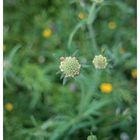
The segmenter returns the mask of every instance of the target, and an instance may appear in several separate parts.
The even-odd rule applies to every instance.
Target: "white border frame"
[[[139,81],[140,73],[140,24],[139,26],[140,20],[140,14],[139,16],[140,10],[140,0],[137,0],[137,72],[138,74],[137,79],[137,140],[139,140],[140,138],[140,133],[138,133],[139,132],[140,132],[139,128],[140,130],[140,79]]]
[[[1,123],[0,128],[0,140],[3,140],[3,0],[0,0],[0,66],[1,64],[0,69],[0,119]],[[140,76],[140,54],[139,56],[140,52],[140,25],[138,23],[140,23],[140,0],[137,0],[137,68],[138,78],[139,78]],[[138,132],[140,132],[139,128],[140,128],[140,83],[139,79],[137,81],[137,139],[138,140],[140,140],[140,133],[139,134]]]
[[[0,140],[3,140],[3,0],[0,0],[0,119],[1,123],[0,128]]]

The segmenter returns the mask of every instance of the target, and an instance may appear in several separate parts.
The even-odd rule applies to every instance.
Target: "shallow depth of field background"
[[[99,50],[101,52],[105,49],[105,55],[109,60],[109,66],[104,70],[96,70],[92,64],[92,60],[95,55],[92,49],[92,43],[89,36],[89,32],[86,26],[81,28],[74,37],[71,49],[67,49],[69,36],[76,25],[87,17],[92,2],[89,0],[4,0],[4,139],[9,140],[85,140],[91,131],[100,140],[136,140],[136,81],[137,77],[136,68],[136,0],[106,0],[110,5],[103,6],[100,10],[93,25]],[[60,79],[60,74],[56,74],[59,70],[60,56],[71,56],[77,50],[76,56],[81,63],[89,65],[81,70],[81,74],[75,79],[69,79],[65,85],[61,84],[64,82]]]

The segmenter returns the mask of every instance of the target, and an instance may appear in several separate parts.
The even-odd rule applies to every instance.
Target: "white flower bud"
[[[93,62],[94,65],[96,69],[102,69],[106,68],[107,64],[107,60],[106,57],[101,56],[103,55],[97,55],[99,56],[95,56],[92,62]]]
[[[81,66],[79,63],[79,61],[75,58],[77,57],[65,57],[67,58],[62,57],[60,58],[61,62],[59,67],[61,71],[61,73],[62,71],[66,78],[67,77],[73,77],[77,75],[79,75]]]

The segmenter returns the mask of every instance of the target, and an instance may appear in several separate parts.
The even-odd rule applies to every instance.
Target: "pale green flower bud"
[[[106,68],[107,64],[107,60],[106,57],[101,56],[103,55],[97,55],[99,56],[95,56],[92,62],[93,62],[94,65],[96,69],[102,69]]]
[[[98,4],[99,4],[103,2],[105,0],[93,0]]]
[[[60,58],[61,62],[59,67],[61,71],[61,73],[62,71],[66,78],[67,77],[73,77],[77,75],[79,75],[81,66],[79,63],[79,61],[75,58],[77,57],[64,57],[66,58],[62,57]]]
[[[91,135],[87,137],[87,140],[97,140],[96,136],[92,135]]]

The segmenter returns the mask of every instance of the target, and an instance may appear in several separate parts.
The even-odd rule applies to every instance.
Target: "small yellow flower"
[[[42,34],[45,38],[49,38],[52,34],[52,30],[50,28],[46,28],[43,32]]]
[[[108,28],[112,30],[114,30],[117,26],[117,25],[114,21],[110,21],[108,24]]]
[[[125,49],[121,47],[119,50],[120,53],[123,54],[125,53]]]
[[[136,79],[137,77],[137,69],[132,69],[131,71],[131,75],[133,79]]]
[[[108,83],[102,83],[100,86],[100,91],[103,93],[110,93],[112,90],[112,84]]]
[[[79,19],[82,19],[80,20],[85,19],[86,16],[85,13],[81,12],[78,14]]]
[[[8,111],[12,111],[13,109],[13,105],[10,103],[6,103],[5,105],[5,109]]]

